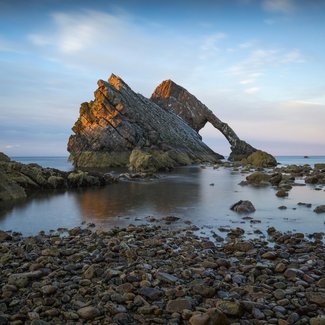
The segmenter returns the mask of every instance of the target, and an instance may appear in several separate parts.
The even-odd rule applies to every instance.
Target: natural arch
[[[211,110],[197,99],[194,95],[190,94],[187,90],[170,80],[165,80],[155,90],[151,97],[151,100],[166,110],[172,111],[182,118],[184,120],[194,129],[198,132],[200,130],[204,127],[207,122],[209,122],[218,130],[223,134],[229,143],[231,148],[231,153],[229,157],[230,160],[241,160],[257,150],[246,142],[240,139],[230,126],[226,123],[222,122]]]

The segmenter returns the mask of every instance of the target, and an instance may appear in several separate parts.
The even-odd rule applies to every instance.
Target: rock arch
[[[248,156],[258,150],[239,138],[232,128],[226,123],[222,121],[206,106],[184,88],[178,85],[171,80],[165,80],[154,91],[150,99],[164,109],[175,113],[188,123],[192,128],[198,132],[200,130],[209,122],[225,136],[231,147],[231,153],[228,160],[240,160]]]

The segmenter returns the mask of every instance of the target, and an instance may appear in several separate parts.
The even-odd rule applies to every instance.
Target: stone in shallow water
[[[251,201],[245,200],[240,200],[231,206],[230,209],[236,212],[241,213],[250,213],[256,211],[256,210],[254,206]]]
[[[317,206],[314,210],[314,212],[318,213],[316,214],[325,213],[325,205],[319,205],[321,206]]]

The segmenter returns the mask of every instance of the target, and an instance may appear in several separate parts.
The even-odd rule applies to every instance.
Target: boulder
[[[241,200],[237,202],[230,207],[231,210],[240,213],[250,213],[256,211],[256,210],[254,206],[251,201],[245,200]]]
[[[319,205],[321,206],[317,206],[314,210],[314,212],[318,213],[316,214],[325,213],[325,205]]]
[[[167,111],[141,95],[136,93],[119,77],[113,75],[106,81],[98,80],[98,88],[95,92],[95,100],[81,105],[79,118],[72,129],[75,134],[69,137],[68,148],[70,158],[76,167],[95,167],[128,166],[135,171],[153,171],[172,167],[176,165],[205,162],[215,163],[224,157],[214,152],[202,142],[200,135],[183,120],[174,113]]]
[[[270,182],[271,176],[267,174],[262,172],[257,171],[251,174],[246,177],[247,183],[250,184],[258,186],[261,186],[270,185]]]
[[[248,157],[241,160],[242,165],[251,165],[255,167],[261,167],[265,168],[269,167],[273,167],[277,165],[277,161],[276,160],[272,155],[260,150],[258,150],[249,155]]]

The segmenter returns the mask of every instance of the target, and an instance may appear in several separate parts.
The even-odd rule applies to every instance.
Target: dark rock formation
[[[208,121],[225,136],[231,146],[231,153],[228,160],[241,160],[257,150],[256,149],[239,138],[229,125],[223,122],[215,116],[213,112],[209,109],[194,96],[187,91],[187,90],[170,80],[165,80],[155,90],[150,99],[163,108],[168,111],[172,111],[186,121],[197,132],[203,128]]]
[[[115,75],[111,75],[108,82],[98,80],[98,88],[95,92],[95,100],[81,105],[79,118],[72,129],[75,134],[70,137],[67,150],[71,153],[70,158],[76,166],[85,167],[129,166],[135,171],[149,171],[197,162],[215,162],[224,157],[215,153],[201,141],[201,137],[182,119],[172,112],[163,109],[148,99],[139,94],[134,93],[126,83]]]
[[[240,200],[231,206],[230,209],[236,212],[241,213],[250,213],[256,211],[255,207],[254,206],[251,201],[245,200]]]
[[[26,198],[30,194],[37,191],[44,190],[65,189],[82,187],[97,186],[105,185],[114,181],[109,174],[103,175],[89,174],[88,172],[80,171],[65,172],[50,168],[43,168],[36,164],[23,164],[12,160],[1,152],[0,155],[0,202]]]

